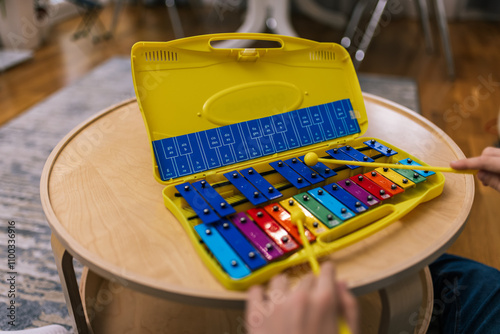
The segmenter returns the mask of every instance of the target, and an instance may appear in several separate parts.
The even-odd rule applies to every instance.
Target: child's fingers
[[[500,175],[495,173],[492,173],[487,171],[481,170],[477,175],[478,179],[484,184],[482,185],[488,186],[498,191],[500,191]]]
[[[451,162],[450,165],[452,168],[461,170],[464,169],[473,169],[484,170],[489,172],[498,173],[500,174],[500,156],[486,156],[482,155],[484,156],[475,157]]]
[[[339,297],[340,305],[340,313],[346,321],[350,329],[352,334],[356,334],[359,332],[358,323],[358,318],[359,316],[358,311],[357,300],[348,289],[346,284],[343,282],[337,282],[337,292]]]

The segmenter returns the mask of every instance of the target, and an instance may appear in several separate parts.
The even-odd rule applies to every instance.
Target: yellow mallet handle
[[[304,222],[306,218],[303,212],[300,210],[292,213],[291,218],[292,223],[296,224],[305,250],[311,267],[314,274],[317,276],[320,274],[320,267],[305,233]],[[339,321],[339,334],[352,334],[344,318],[340,316]]]
[[[319,264],[314,254],[314,253],[305,233],[304,222],[306,218],[304,214],[301,210],[297,210],[291,214],[291,220],[293,224],[297,225],[301,240],[304,248],[308,257],[309,262],[313,272],[317,277],[320,272]]]
[[[408,165],[396,164],[373,162],[366,162],[354,161],[331,159],[319,158],[316,153],[310,152],[305,155],[304,160],[305,164],[309,166],[313,166],[319,162],[332,164],[345,165],[350,165],[368,167],[383,167],[400,169],[417,170],[440,172],[450,173],[471,174],[476,174],[478,170],[459,170],[448,167],[424,166]]]

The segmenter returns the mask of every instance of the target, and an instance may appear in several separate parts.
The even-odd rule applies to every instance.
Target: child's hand
[[[500,149],[492,147],[485,148],[480,156],[451,162],[450,167],[457,169],[479,169],[477,176],[480,181],[486,186],[489,186],[500,192]]]
[[[249,298],[247,303],[246,318],[247,329],[249,334],[301,334],[306,333],[311,334],[338,333],[340,316],[344,318],[353,334],[358,333],[357,324],[358,310],[355,298],[347,289],[345,284],[336,281],[333,263],[326,262],[322,267],[319,277],[314,277],[312,273],[304,277],[295,289],[291,290],[286,275],[278,275],[272,279],[266,296],[262,286],[254,286],[249,291]]]

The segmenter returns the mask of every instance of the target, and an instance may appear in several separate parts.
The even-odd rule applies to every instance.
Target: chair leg
[[[347,23],[345,15],[343,13],[332,11],[318,4],[316,0],[295,0],[296,5],[300,8],[301,12],[307,15],[317,21],[330,26],[336,29],[343,29]]]
[[[357,51],[354,56],[353,62],[356,69],[357,69],[364,58],[367,50],[370,44],[376,29],[378,25],[383,12],[387,4],[388,0],[378,0],[376,6],[370,19],[367,27],[364,34]]]
[[[169,15],[173,30],[175,38],[180,38],[184,37],[184,33],[180,18],[177,9],[175,2],[175,0],[165,0],[165,4],[167,8],[168,14]]]
[[[106,39],[104,40],[111,38],[111,34],[110,33],[106,31],[106,28],[103,23],[99,18],[97,15],[95,21],[94,26],[98,29],[98,33],[93,37],[93,42],[95,43],[99,42],[103,39]]]
[[[368,0],[359,0],[356,4],[353,10],[352,14],[345,31],[344,36],[341,41],[341,45],[347,48],[351,47],[353,39],[359,24],[359,22],[367,5]]]
[[[422,27],[424,34],[426,46],[426,49],[428,53],[432,53],[434,48],[433,45],[434,45],[432,36],[431,31],[429,15],[429,12],[427,4],[427,0],[418,0],[418,7],[420,14],[421,21]]]
[[[87,32],[86,35],[90,34],[92,33],[92,29],[96,23],[99,19],[98,16],[100,12],[100,10],[98,9],[93,9],[89,15],[90,17],[86,28]]]
[[[267,27],[275,32],[282,35],[291,36],[295,37],[299,35],[297,33],[291,24],[290,19],[290,0],[272,0],[267,2],[267,7],[271,18],[275,19],[275,27],[269,26]]]
[[[238,28],[237,32],[245,33],[252,32],[260,32],[264,31],[266,26],[267,10],[267,0],[248,0],[245,18],[243,24]],[[250,45],[253,42],[250,40],[246,40],[240,39],[238,40],[228,40],[216,43],[218,48],[244,48]]]
[[[447,19],[445,11],[444,4],[442,0],[434,0],[434,2],[436,13],[436,20],[437,18],[440,33],[446,60],[448,74],[451,79],[455,79],[455,70],[453,57],[450,40],[447,22]]]
[[[90,21],[90,16],[88,12],[83,10],[81,10],[82,19],[78,26],[77,27],[74,34],[73,35],[73,39],[76,40],[82,37],[85,37],[86,35],[86,30],[89,19]]]
[[[117,24],[118,24],[119,15],[120,15],[122,7],[124,0],[119,0],[115,2],[115,6],[113,16],[111,25],[110,29],[107,34],[108,37],[112,37],[115,33]]]
[[[92,8],[90,9],[86,9],[82,16],[82,20],[78,26],[74,34],[73,35],[73,39],[76,40],[82,37],[88,36],[91,32],[93,27],[96,22],[99,22],[102,30],[103,26],[98,17],[102,9],[100,8]]]

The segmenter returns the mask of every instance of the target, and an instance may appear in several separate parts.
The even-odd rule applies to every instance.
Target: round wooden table
[[[72,256],[86,266],[94,276],[105,279],[107,283],[162,300],[208,309],[221,308],[242,310],[247,293],[226,290],[212,275],[198,257],[181,226],[163,204],[161,191],[163,187],[153,179],[152,159],[145,127],[136,100],[129,100],[106,110],[80,125],[64,138],[53,151],[44,168],[41,183],[41,197],[44,210],[53,233],[52,244],[69,309],[75,319],[79,332],[86,333],[88,329],[72,264]],[[472,175],[447,174],[443,193],[437,198],[420,205],[402,219],[363,241],[332,254],[331,258],[336,264],[339,279],[346,281],[356,296],[378,291],[387,291],[385,303],[398,298],[411,299],[405,286],[411,286],[423,268],[446,250],[459,235],[465,223],[473,201],[474,187]],[[406,108],[376,96],[364,94],[370,128],[364,136],[380,138],[406,151],[431,165],[446,166],[452,161],[463,157],[461,150],[446,134],[426,119]],[[119,294],[108,287],[108,293],[104,303],[85,302],[87,309],[95,308],[87,316],[94,319],[105,312],[97,309],[116,302]],[[418,300],[416,305],[421,305],[423,289],[414,289]],[[395,317],[390,310],[389,318]]]

